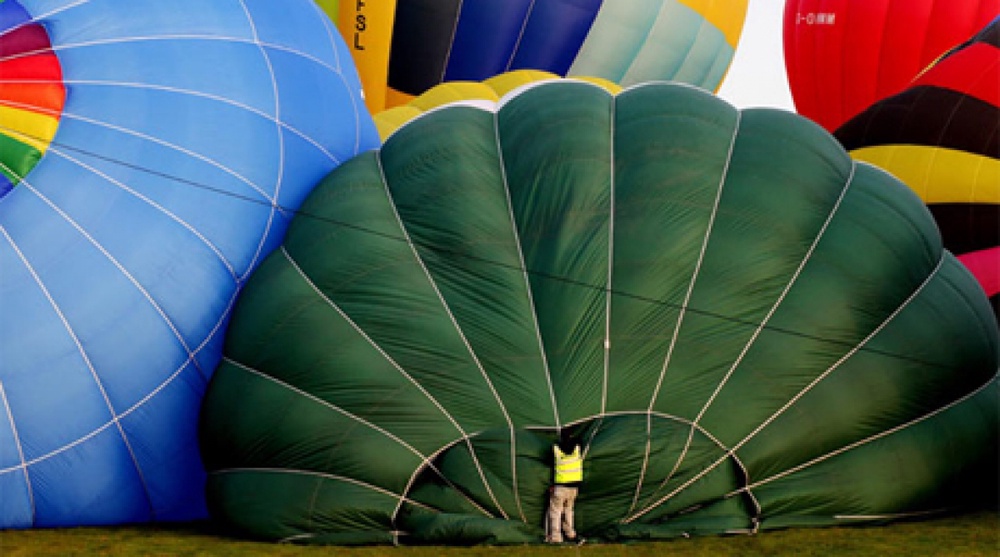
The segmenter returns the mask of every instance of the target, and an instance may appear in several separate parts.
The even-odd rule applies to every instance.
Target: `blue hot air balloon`
[[[343,161],[379,142],[365,110],[355,69],[337,31],[312,0],[128,0],[7,0],[0,2],[0,56],[7,60],[46,52],[56,56],[63,87],[49,89],[66,102],[0,102],[1,147],[20,143],[44,155],[22,176],[6,162],[5,175],[14,186],[0,200],[0,529],[194,519],[205,515],[205,476],[197,446],[197,420],[202,394],[219,359],[228,316],[246,276],[281,239],[291,214],[321,177]],[[26,119],[58,121],[54,136],[34,136]],[[30,27],[33,41],[10,40]]]

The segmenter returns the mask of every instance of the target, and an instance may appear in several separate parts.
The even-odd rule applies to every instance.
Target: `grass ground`
[[[436,547],[365,547],[359,548],[309,547],[252,542],[226,536],[207,523],[161,526],[20,530],[0,531],[0,557],[71,556],[110,556],[287,557],[322,557],[333,556],[356,557],[548,557],[624,557],[667,556],[671,557],[774,556],[816,557],[820,556],[897,557],[941,556],[954,557],[1000,557],[1000,512],[980,512],[970,514],[871,527],[797,529],[763,533],[753,536],[725,536],[675,540],[669,542],[548,547],[538,546],[452,548]]]

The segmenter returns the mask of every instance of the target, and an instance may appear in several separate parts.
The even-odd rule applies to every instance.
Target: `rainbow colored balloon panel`
[[[0,0],[0,196],[6,195],[36,165],[52,142],[63,110],[66,95],[59,61],[52,49],[48,35],[43,26],[34,22],[26,10],[15,0]]]

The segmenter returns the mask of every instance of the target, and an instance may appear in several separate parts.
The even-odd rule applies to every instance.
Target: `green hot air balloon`
[[[454,105],[428,112],[399,129],[383,145],[340,166],[315,189],[293,221],[284,244],[252,276],[235,308],[222,364],[210,383],[201,420],[210,509],[215,517],[254,538],[312,543],[528,543],[542,541],[552,442],[565,430],[582,439],[586,470],[576,509],[577,530],[588,539],[621,540],[867,522],[969,505],[996,492],[998,332],[989,304],[972,276],[942,245],[933,219],[919,198],[889,174],[851,159],[828,133],[793,113],[762,109],[739,111],[709,93],[666,82],[636,86],[615,95],[587,83],[554,80],[516,91],[493,105]]]

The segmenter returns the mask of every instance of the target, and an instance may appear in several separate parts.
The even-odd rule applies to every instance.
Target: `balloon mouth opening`
[[[549,488],[553,479],[553,447],[559,445],[565,453],[578,446],[584,462],[582,488],[589,496],[578,503],[582,513],[598,513],[587,506],[613,499],[620,505],[610,514],[627,522],[648,515],[659,521],[673,520],[693,512],[710,512],[722,508],[728,509],[728,529],[750,528],[754,514],[753,503],[740,493],[749,483],[743,465],[714,436],[683,418],[638,412],[622,412],[592,416],[562,427],[499,428],[481,431],[459,439],[441,450],[414,474],[405,494],[404,511],[418,517],[426,515],[422,505],[431,505],[447,515],[466,515],[541,525]],[[674,502],[670,492],[699,491],[701,484],[686,481],[707,469],[705,485],[722,486],[722,493],[741,495],[705,498],[678,496]],[[619,525],[617,521],[591,523],[589,534],[604,536]],[[607,486],[626,483],[634,497],[618,498]],[[500,458],[486,460],[483,456],[500,454]]]
[[[54,144],[54,139],[65,105],[66,95],[61,66],[47,29],[16,0],[8,0],[0,4],[0,198],[7,196],[20,182],[29,182],[26,178]]]

